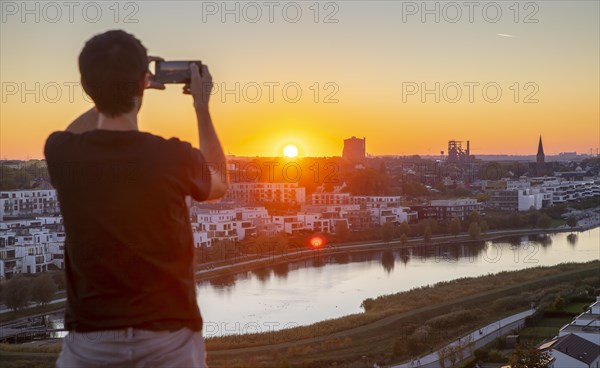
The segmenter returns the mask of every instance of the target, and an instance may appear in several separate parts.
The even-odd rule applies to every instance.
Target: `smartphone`
[[[191,79],[190,65],[193,63],[197,64],[200,72],[202,69],[202,65],[201,61],[198,60],[194,61],[164,61],[156,62],[155,69],[155,80],[161,83],[166,84],[190,83]]]

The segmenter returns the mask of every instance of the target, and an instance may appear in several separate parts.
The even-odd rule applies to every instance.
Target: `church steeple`
[[[545,161],[545,156],[543,148],[542,138],[540,134],[539,141],[537,155],[537,163],[544,163]]]

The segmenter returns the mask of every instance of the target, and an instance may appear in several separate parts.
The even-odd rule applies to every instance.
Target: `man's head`
[[[142,97],[146,81],[146,74],[148,70],[148,58],[146,48],[132,35],[120,30],[113,30],[95,36],[87,41],[79,56],[79,66],[83,88],[92,99],[100,113],[110,117],[114,117],[131,111],[136,105],[136,97]]]

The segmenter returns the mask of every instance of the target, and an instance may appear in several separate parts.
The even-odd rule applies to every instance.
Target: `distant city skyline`
[[[595,1],[550,1],[521,3],[505,2],[482,2],[473,12],[473,21],[468,19],[469,9],[455,9],[442,2],[427,2],[432,9],[420,9],[422,2],[357,1],[337,2],[283,2],[272,8],[255,9],[244,2],[230,2],[229,9],[220,9],[222,2],[161,1],[120,3],[117,9],[112,2],[85,3],[70,10],[63,3],[23,2],[3,1],[0,38],[0,75],[2,91],[0,114],[0,159],[42,158],[44,141],[51,132],[64,129],[74,118],[93,105],[82,94],[77,66],[77,57],[87,39],[109,29],[124,29],[139,38],[152,54],[174,60],[201,59],[209,66],[218,90],[212,98],[211,110],[226,153],[241,156],[282,156],[284,147],[294,144],[300,157],[340,156],[344,139],[353,136],[368,138],[367,153],[373,155],[438,155],[450,139],[470,140],[472,154],[536,155],[538,135],[543,135],[546,156],[575,151],[583,155],[600,147],[599,3]],[[181,95],[181,86],[168,86],[166,91],[147,91],[139,118],[141,130],[198,144],[197,132],[190,97]],[[457,11],[463,16],[455,22]]]

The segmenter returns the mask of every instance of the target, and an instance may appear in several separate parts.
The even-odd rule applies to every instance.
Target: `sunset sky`
[[[538,136],[542,134],[547,155],[571,150],[586,154],[600,145],[599,1],[559,1],[519,2],[517,12],[513,2],[498,2],[502,15],[487,1],[474,8],[471,23],[467,6],[460,8],[462,16],[444,3],[428,2],[431,9],[439,5],[439,23],[431,13],[422,21],[421,2],[361,1],[318,2],[282,2],[270,9],[263,3],[228,2],[229,10],[239,7],[237,23],[234,14],[223,15],[222,2],[179,1],[97,2],[84,8],[83,4],[74,8],[71,20],[68,7],[53,8],[42,2],[28,2],[32,14],[23,13],[22,2],[2,1],[0,31],[0,76],[2,83],[2,103],[0,111],[0,157],[10,159],[42,158],[44,140],[52,131],[64,129],[75,117],[92,106],[78,85],[68,88],[79,81],[77,58],[87,38],[110,29],[123,29],[137,36],[152,54],[172,60],[201,60],[208,65],[219,90],[212,98],[211,111],[226,153],[247,156],[280,156],[285,145],[296,144],[302,156],[341,156],[343,139],[352,136],[366,137],[369,154],[438,154],[450,139],[470,140],[473,154],[536,154]],[[139,118],[139,129],[167,137],[176,136],[197,145],[197,134],[190,96],[181,95],[181,85],[169,85],[166,91],[147,91]],[[440,101],[436,104],[434,94],[403,94],[410,87],[434,89],[439,82]],[[224,94],[221,89],[234,90],[239,82],[239,102],[233,92]],[[469,102],[469,85],[473,86],[473,102]],[[24,93],[24,89],[34,90],[39,82],[38,92]],[[462,89],[462,96],[456,96],[456,85]],[[524,103],[527,96],[539,102]],[[497,87],[503,94],[496,98]],[[487,95],[481,92],[487,83]]]

